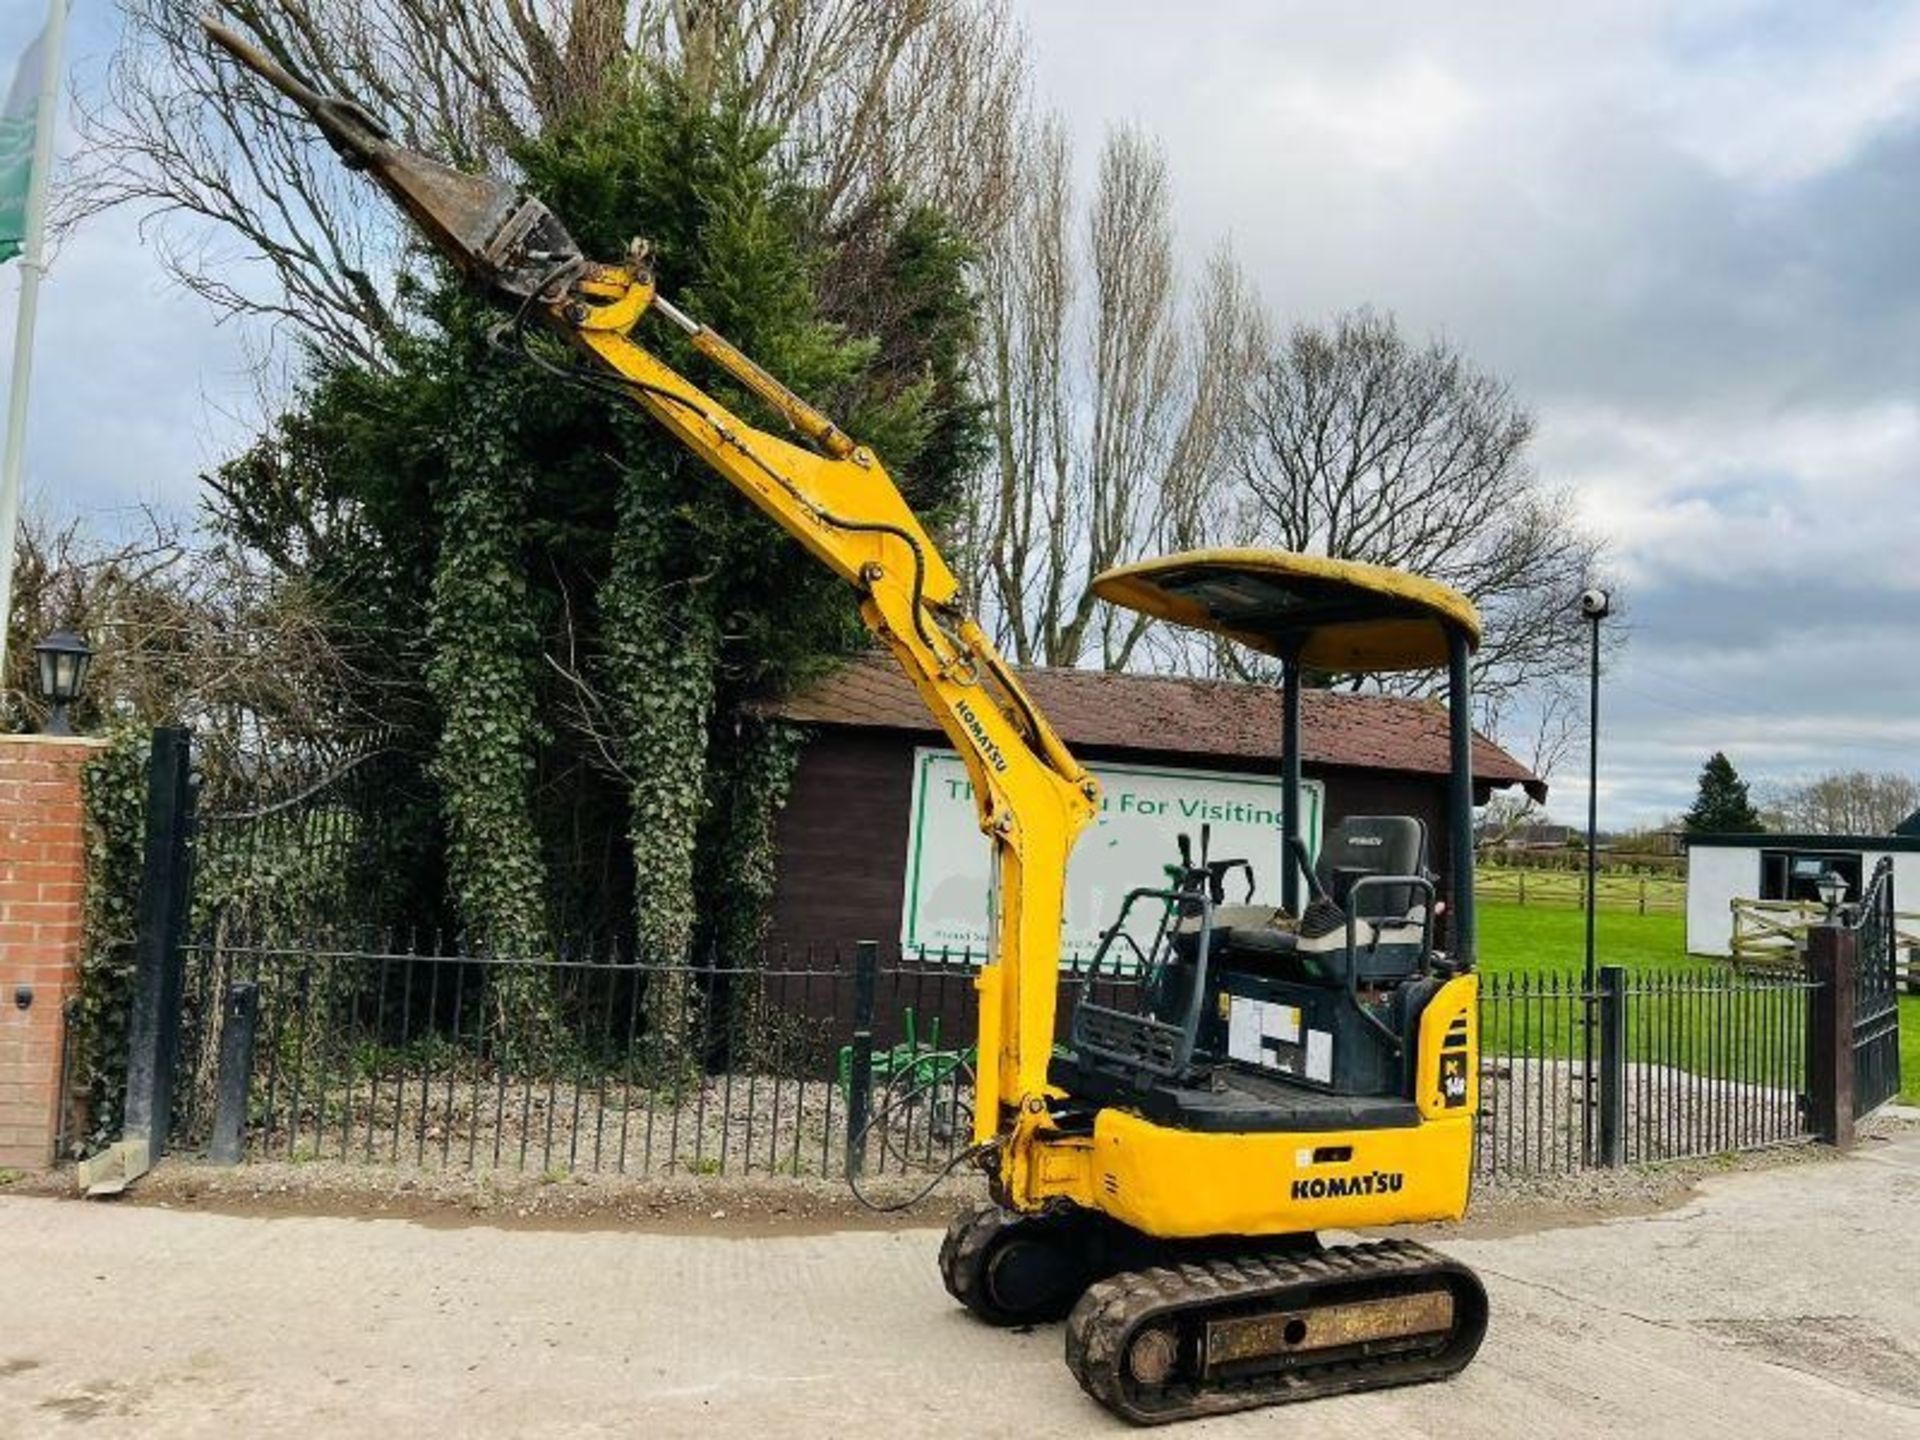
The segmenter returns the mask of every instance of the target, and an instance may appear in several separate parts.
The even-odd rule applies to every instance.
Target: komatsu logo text
[[[996,771],[1004,773],[1008,767],[1006,758],[1000,748],[989,736],[980,720],[966,700],[956,701],[956,710],[980,749]]]
[[[1403,1188],[1405,1176],[1402,1172],[1375,1171],[1370,1173],[1352,1176],[1317,1177],[1292,1181],[1291,1198],[1295,1200],[1366,1196],[1399,1192]]]

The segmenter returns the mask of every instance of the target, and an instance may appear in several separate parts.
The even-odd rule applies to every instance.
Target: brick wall
[[[76,982],[82,940],[85,852],[81,770],[101,742],[0,734],[0,1167],[38,1169],[51,1164],[57,1125],[64,1005]],[[31,999],[24,1010],[18,1002],[23,993]]]

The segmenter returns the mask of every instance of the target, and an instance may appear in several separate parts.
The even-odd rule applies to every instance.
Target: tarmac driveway
[[[14,1197],[0,1199],[0,1435],[180,1435],[1038,1437],[1130,1432],[1084,1399],[1063,1367],[1058,1327],[1022,1334],[986,1330],[952,1307],[934,1274],[935,1231],[850,1232],[770,1238],[525,1230],[387,1220],[252,1217]],[[1456,1382],[1195,1423],[1180,1436],[1555,1437],[1920,1437],[1920,1133],[1904,1132],[1840,1163],[1799,1165],[1714,1179],[1691,1204],[1654,1216],[1443,1246],[1481,1271],[1493,1296],[1494,1324],[1478,1361]]]

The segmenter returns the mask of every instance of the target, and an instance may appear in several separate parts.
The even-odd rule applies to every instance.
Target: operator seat
[[[1308,983],[1346,984],[1349,960],[1359,983],[1392,984],[1414,974],[1421,965],[1428,919],[1425,888],[1411,883],[1400,885],[1361,884],[1370,877],[1427,877],[1427,834],[1423,821],[1411,816],[1347,816],[1329,833],[1313,875],[1315,893],[1297,922],[1289,922],[1280,911],[1248,906],[1223,907],[1215,912],[1215,945],[1223,968],[1266,968],[1277,962]],[[1348,956],[1348,917],[1352,918],[1353,955]]]
[[[1245,999],[1277,1004],[1300,1019],[1290,1024],[1295,1031],[1323,1031],[1328,1037],[1320,1071],[1284,1046],[1270,1058],[1234,1052],[1228,1026],[1217,1022],[1208,1029],[1204,1049],[1231,1062],[1239,1090],[1260,1083],[1297,1087],[1303,1081],[1343,1097],[1412,1097],[1419,1018],[1442,982],[1428,975],[1433,878],[1427,873],[1427,833],[1419,818],[1404,816],[1348,816],[1327,835],[1311,878],[1313,895],[1296,922],[1277,915],[1264,925],[1254,916],[1217,912],[1215,984],[1229,1010]]]
[[[1412,886],[1366,887],[1355,904],[1350,904],[1351,891],[1366,876],[1422,876],[1426,874],[1427,836],[1424,822],[1412,816],[1355,816],[1342,818],[1326,841],[1316,868],[1321,887],[1336,904],[1365,919],[1404,918],[1420,903],[1419,892]]]

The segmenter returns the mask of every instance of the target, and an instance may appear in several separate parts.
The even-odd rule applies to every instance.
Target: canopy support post
[[[1475,848],[1473,830],[1474,783],[1472,758],[1471,685],[1469,671],[1470,640],[1464,632],[1449,626],[1447,633],[1449,656],[1449,711],[1451,758],[1451,782],[1449,802],[1449,862],[1452,915],[1450,950],[1453,963],[1461,969],[1470,968],[1476,959],[1477,939],[1474,888]]]
[[[1282,657],[1283,720],[1282,724],[1283,798],[1283,818],[1282,906],[1289,915],[1300,915],[1300,863],[1302,767],[1301,716],[1301,669],[1297,647]]]

